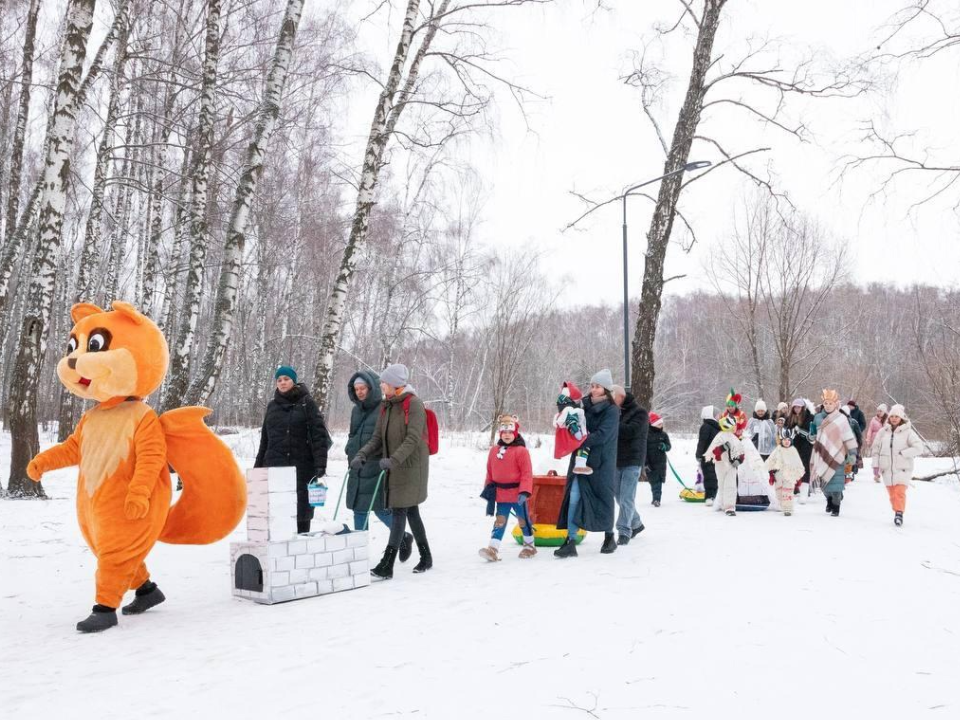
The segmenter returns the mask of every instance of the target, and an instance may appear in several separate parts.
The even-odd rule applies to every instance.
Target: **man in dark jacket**
[[[282,366],[275,372],[276,390],[274,398],[268,405],[262,429],[260,445],[254,467],[295,467],[297,478],[297,517],[298,533],[308,533],[315,509],[309,504],[307,486],[311,479],[323,477],[326,472],[327,454],[332,442],[321,413],[306,387],[302,384],[297,384],[297,374],[292,367]]]
[[[714,462],[705,462],[704,455],[715,437],[720,431],[719,423],[715,418],[715,409],[713,405],[703,407],[701,413],[702,424],[699,431],[698,443],[695,452],[695,456],[700,466],[704,486],[705,496],[707,506],[712,506],[717,495],[718,483]]]
[[[625,391],[622,386],[617,385],[612,388],[614,400],[620,409],[619,429],[617,449],[617,501],[620,509],[617,521],[618,545],[625,545],[645,528],[636,509],[635,500],[641,470],[646,463],[647,438],[649,427],[648,411],[639,405],[632,394]]]
[[[867,431],[867,425],[864,413],[859,407],[857,403],[853,398],[847,402],[847,406],[850,410],[849,417],[858,423],[861,433]]]

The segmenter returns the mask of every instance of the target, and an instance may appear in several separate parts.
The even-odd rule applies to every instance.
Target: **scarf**
[[[844,465],[848,456],[856,454],[856,440],[849,420],[837,410],[825,417],[817,430],[811,469],[814,477],[821,480],[826,481],[833,477],[838,469]]]

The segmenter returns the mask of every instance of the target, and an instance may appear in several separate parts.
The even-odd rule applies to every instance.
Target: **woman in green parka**
[[[374,372],[358,371],[350,379],[347,389],[349,398],[354,405],[351,415],[350,428],[345,450],[349,462],[353,461],[358,452],[370,441],[375,431],[382,398],[379,378]],[[392,523],[392,513],[385,507],[386,483],[380,480],[379,456],[369,458],[369,462],[359,469],[350,468],[346,491],[346,507],[354,512],[354,528],[359,531],[369,529],[371,503],[374,515],[389,529]],[[400,562],[405,562],[412,553],[413,536],[405,532],[399,553]]]
[[[379,469],[386,471],[386,505],[392,512],[390,537],[382,561],[370,571],[374,576],[384,579],[392,578],[394,563],[403,542],[408,519],[421,559],[412,572],[421,573],[432,568],[432,557],[418,506],[426,500],[429,471],[429,451],[425,437],[426,421],[426,409],[409,382],[409,372],[403,364],[395,364],[387,367],[380,375],[383,398],[372,438],[359,451],[350,464],[351,469],[360,469],[374,458],[381,457],[378,463]]]

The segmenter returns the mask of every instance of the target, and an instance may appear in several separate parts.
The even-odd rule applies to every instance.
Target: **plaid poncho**
[[[856,457],[857,443],[849,420],[838,410],[825,416],[818,427],[811,462],[811,469],[813,477],[825,482],[829,481],[844,464],[850,456]]]

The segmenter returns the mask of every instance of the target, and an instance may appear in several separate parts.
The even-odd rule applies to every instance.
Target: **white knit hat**
[[[755,412],[762,412],[760,411],[767,412],[767,407],[765,403],[762,399],[758,399],[755,405]]]
[[[878,405],[877,410],[885,414],[889,414],[889,410],[888,406],[884,403],[882,403]]]
[[[907,419],[904,406],[901,404],[896,404],[890,409],[889,416],[896,416],[902,419]]]
[[[602,369],[591,377],[590,383],[599,385],[610,392],[614,384],[611,371],[608,369]]]

